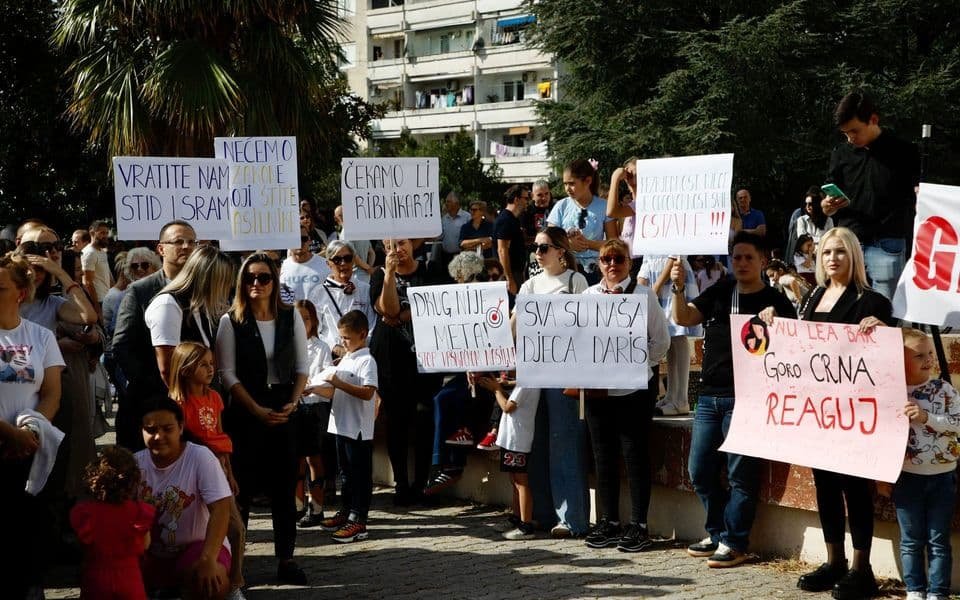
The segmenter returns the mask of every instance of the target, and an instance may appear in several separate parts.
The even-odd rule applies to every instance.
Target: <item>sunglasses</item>
[[[29,241],[21,243],[22,252],[26,254],[44,256],[50,252],[61,252],[63,248],[62,244],[59,242],[42,242]]]
[[[151,265],[151,263],[144,261],[146,262],[135,262],[129,263],[132,270],[147,270]]]
[[[347,254],[349,255],[335,256],[329,259],[333,264],[338,265],[349,264],[353,262],[354,258],[353,254]]]
[[[551,244],[537,244],[534,248],[535,254],[545,254],[552,248],[560,249],[559,247]]]
[[[272,274],[268,273],[252,273],[248,272],[243,274],[243,283],[247,285],[252,285],[255,283],[264,286],[273,282],[274,279]]]
[[[581,209],[578,219],[578,227],[581,229],[585,228],[587,223],[588,211],[587,209]]]
[[[622,255],[607,255],[599,258],[599,260],[602,264],[607,265],[613,264],[620,265],[624,264],[626,261],[626,257]]]

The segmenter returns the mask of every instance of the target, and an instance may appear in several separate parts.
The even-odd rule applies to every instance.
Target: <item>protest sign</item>
[[[225,161],[206,158],[154,157],[113,157],[113,164],[118,240],[156,240],[162,225],[173,220],[182,220],[192,224],[199,238],[218,239],[230,236],[229,206],[230,202],[229,183],[229,166]]]
[[[636,166],[635,224],[632,250],[633,256],[677,254],[681,255],[700,254],[726,254],[730,223],[733,154],[695,156],[638,160]]]
[[[343,158],[342,162],[341,193],[345,228],[354,239],[436,238],[441,232],[441,213],[439,193],[439,164],[437,158]]]
[[[215,156],[228,162],[230,166],[230,192],[231,196],[230,235],[220,238],[223,250],[285,249],[300,247],[299,225],[299,198],[296,137],[216,137],[215,142]]]
[[[921,183],[917,203],[917,211],[914,227],[914,249],[901,275],[893,300],[893,315],[906,321],[936,325],[960,326],[960,259],[960,235],[960,187]]]
[[[513,369],[515,364],[515,351],[509,320],[509,305],[505,281],[482,283],[415,287],[407,289],[411,311],[418,368],[419,372],[495,371]]]
[[[720,450],[889,482],[897,481],[904,458],[909,425],[901,410],[907,401],[901,331],[897,328],[877,326],[870,334],[859,333],[859,326],[778,318],[768,327],[759,318],[746,315],[731,315],[731,342],[733,357],[736,401],[728,435]]]
[[[647,300],[644,295],[624,294],[566,294],[534,295],[520,294],[516,301],[517,349],[517,385],[534,388],[646,389],[647,385]]]

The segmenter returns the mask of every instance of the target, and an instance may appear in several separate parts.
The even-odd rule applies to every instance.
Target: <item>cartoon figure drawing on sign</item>
[[[15,346],[5,348],[0,351],[0,381],[6,382],[23,383],[32,383],[35,379],[35,372],[30,363],[30,348],[27,346]]]
[[[741,341],[745,349],[752,354],[759,355],[765,354],[769,343],[769,336],[766,324],[759,316],[755,316],[745,324],[741,332]]]

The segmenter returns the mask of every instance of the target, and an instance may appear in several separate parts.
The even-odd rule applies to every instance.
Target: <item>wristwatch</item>
[[[675,294],[683,294],[685,289],[684,287],[680,287],[678,288],[676,284],[672,284],[671,291]]]

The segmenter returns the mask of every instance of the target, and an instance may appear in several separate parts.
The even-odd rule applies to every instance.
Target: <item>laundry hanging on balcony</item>
[[[548,146],[547,140],[527,147],[517,147],[509,146],[495,142],[490,142],[490,155],[497,157],[513,157],[536,156],[547,156]]]

